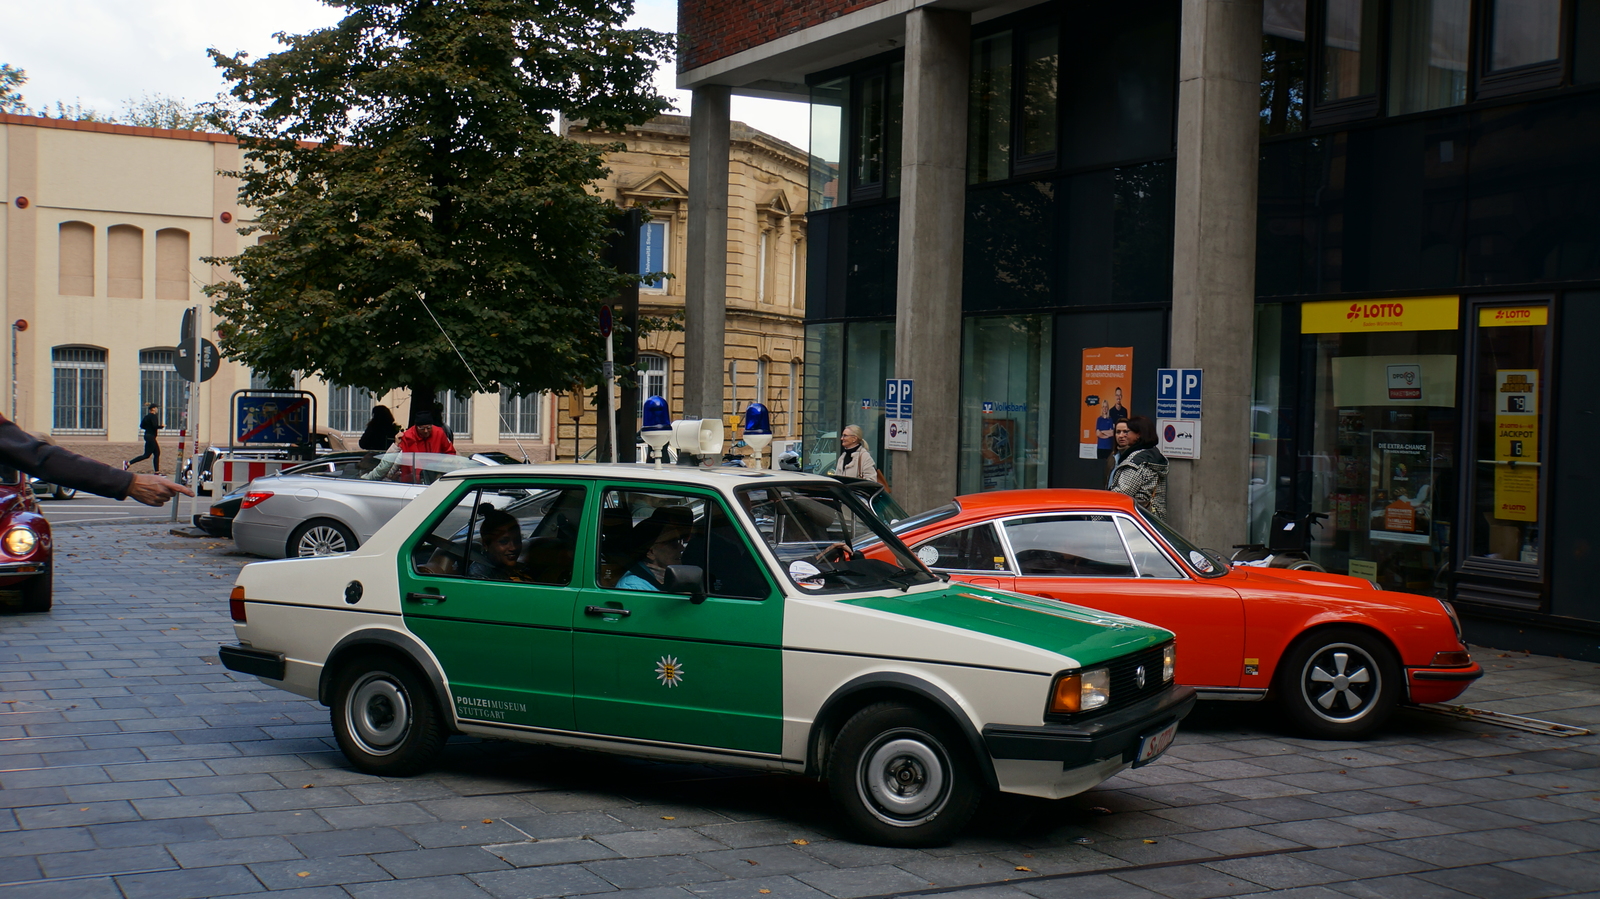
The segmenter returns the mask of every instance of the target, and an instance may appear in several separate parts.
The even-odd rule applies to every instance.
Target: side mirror
[[[687,594],[690,601],[695,604],[703,603],[707,597],[706,580],[703,568],[691,565],[673,565],[667,567],[663,579],[663,591],[669,593]]]

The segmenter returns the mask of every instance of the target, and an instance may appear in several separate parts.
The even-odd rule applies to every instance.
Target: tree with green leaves
[[[307,34],[277,36],[286,49],[257,60],[209,51],[233,86],[212,120],[245,148],[240,203],[257,211],[255,224],[242,230],[267,237],[236,256],[206,260],[230,266],[239,279],[210,286],[224,353],[285,386],[293,372],[316,373],[328,381],[380,392],[404,386],[429,399],[436,390],[533,392],[596,383],[604,354],[595,319],[600,304],[638,276],[621,274],[602,263],[613,208],[587,189],[605,175],[604,147],[583,145],[554,133],[557,113],[615,129],[645,121],[669,107],[651,84],[653,72],[671,53],[671,35],[624,26],[631,0],[323,0],[347,11],[339,25]]]
[[[6,63],[0,63],[0,113],[26,115],[28,107],[19,89],[28,79],[26,71]]]

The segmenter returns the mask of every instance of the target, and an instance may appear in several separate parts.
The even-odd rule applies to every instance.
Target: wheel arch
[[[961,733],[987,788],[994,792],[1000,787],[992,760],[979,732],[960,705],[943,689],[913,675],[902,672],[877,672],[857,677],[837,689],[824,703],[813,720],[807,742],[806,774],[819,777],[827,768],[827,757],[835,737],[846,721],[860,709],[879,701],[902,701],[924,709],[948,721]]]
[[[330,651],[320,673],[318,687],[318,701],[330,707],[337,673],[348,660],[365,651],[379,651],[397,657],[414,668],[431,686],[447,722],[454,722],[454,708],[443,673],[431,655],[421,643],[409,635],[393,630],[375,628],[347,634]]]
[[[360,548],[363,544],[360,530],[343,518],[325,512],[321,512],[311,517],[307,518],[290,528],[284,544],[284,558],[297,558],[294,545],[297,540],[297,536],[317,522],[331,522],[346,530],[353,538],[354,544],[348,551],[352,552]]]
[[[1316,639],[1317,635],[1330,630],[1345,629],[1360,631],[1382,642],[1393,655],[1399,669],[1394,674],[1403,691],[1409,696],[1409,692],[1405,669],[1405,661],[1400,648],[1394,638],[1382,628],[1365,619],[1314,620],[1308,623],[1280,646],[1266,699],[1275,699],[1281,691],[1281,681],[1285,674],[1284,660],[1297,648],[1308,641]]]

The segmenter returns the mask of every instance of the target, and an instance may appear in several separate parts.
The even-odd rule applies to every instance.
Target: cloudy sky
[[[21,92],[33,107],[62,101],[110,112],[120,111],[124,101],[144,94],[173,96],[192,103],[211,99],[224,89],[224,83],[204,53],[208,47],[263,56],[279,47],[271,36],[278,32],[299,33],[335,23],[339,11],[312,0],[52,0],[10,4],[0,36],[0,61],[26,70],[29,80]],[[733,117],[803,147],[807,141],[806,116],[797,104],[735,97]],[[676,30],[676,0],[638,0],[634,24],[670,32]],[[657,77],[659,89],[678,104],[680,113],[688,114],[688,93],[674,90],[672,72],[664,70]]]

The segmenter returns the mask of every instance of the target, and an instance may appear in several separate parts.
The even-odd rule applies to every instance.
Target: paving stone
[[[221,865],[245,865],[260,862],[288,860],[302,857],[302,853],[282,837],[252,837],[171,844],[165,847],[183,868],[207,867]]]
[[[616,892],[615,886],[581,866],[572,864],[468,875],[468,879],[498,899],[540,899]]]
[[[919,890],[934,886],[930,882],[899,868],[885,865],[878,865],[858,868],[817,871],[793,875],[797,880],[838,899],[853,899],[859,897]]]
[[[66,826],[83,826],[113,822],[138,820],[141,816],[128,801],[105,801],[104,802],[72,803],[63,805],[30,807],[16,810],[17,820],[24,829],[42,829]]]
[[[1334,890],[1359,899],[1396,899],[1400,897],[1407,899],[1474,899],[1470,894],[1420,879],[1416,875],[1407,874],[1374,879],[1336,884],[1330,887]]]
[[[1590,816],[1583,812],[1557,803],[1535,798],[1511,799],[1479,803],[1478,808],[1501,813],[1534,822],[1545,823],[1584,819]]]
[[[1199,865],[1190,865],[1120,873],[1112,875],[1117,879],[1148,889],[1173,899],[1211,899],[1215,897],[1234,896],[1266,891],[1266,888],[1241,877]]]
[[[297,834],[332,830],[332,826],[312,812],[257,813],[246,815],[229,815],[207,820],[216,834],[226,838],[278,834]]]
[[[99,849],[38,855],[37,861],[45,877],[53,878],[74,877],[91,874],[117,874],[126,872],[175,869],[179,866],[164,849],[157,847],[128,847],[116,849]]]
[[[235,794],[186,796],[132,800],[132,805],[137,809],[140,816],[147,819],[215,816],[239,814],[255,811],[248,803]]]
[[[114,878],[127,899],[205,899],[222,896],[264,892],[266,888],[247,867],[229,866],[123,876]]]
[[[362,855],[416,850],[418,846],[414,840],[395,828],[368,828],[359,830],[347,830],[330,833],[299,834],[286,836],[286,841],[308,858]]]
[[[761,820],[708,825],[696,827],[699,832],[724,845],[736,848],[744,848],[767,845],[792,844],[794,840],[803,839],[815,843],[823,838],[818,833],[798,823],[780,820]]]
[[[1499,863],[1497,867],[1574,890],[1594,891],[1600,888],[1600,861],[1575,857],[1556,857],[1516,860]]]
[[[692,830],[674,828],[662,830],[620,832],[596,836],[595,840],[625,857],[634,858],[714,851],[726,849],[725,845]]]
[[[1304,844],[1265,832],[1256,828],[1233,828],[1213,831],[1200,831],[1182,834],[1184,840],[1222,855],[1292,848],[1302,848]]]
[[[357,856],[342,856],[338,857],[310,858],[284,862],[259,863],[250,865],[249,869],[268,889],[279,890],[305,886],[339,885],[392,880],[392,876],[369,858]]]
[[[1348,876],[1342,872],[1321,866],[1294,855],[1280,855],[1233,859],[1207,863],[1205,867],[1275,890],[1294,888],[1347,880]]]
[[[685,884],[726,880],[729,876],[693,858],[668,856],[648,858],[629,858],[588,862],[585,867],[618,888],[629,889],[660,885]]]
[[[337,829],[344,829],[434,822],[438,819],[413,803],[387,803],[379,806],[351,806],[319,809],[315,812]]]
[[[482,846],[491,844],[514,843],[525,839],[526,835],[506,823],[491,819],[487,825],[480,820],[463,823],[444,822],[429,824],[400,825],[399,830],[424,848],[440,848],[465,845]]]
[[[6,899],[124,899],[124,895],[111,877],[78,879],[66,881],[49,881],[12,884],[6,887]]]
[[[716,883],[696,884],[692,891],[684,890],[685,898],[692,896],[702,899],[827,899],[828,895],[792,877],[782,876],[753,878]],[[609,894],[614,899],[621,899],[632,894]]]
[[[459,876],[439,876],[414,879],[398,883],[353,884],[346,888],[353,899],[487,899],[491,894],[467,878]]]
[[[1088,875],[1080,877],[1023,881],[1015,884],[1015,888],[1039,899],[1124,899],[1163,899],[1162,894],[1109,875]]]
[[[744,879],[758,879],[814,871],[836,869],[832,865],[791,845],[770,845],[700,853],[695,856],[697,860],[732,877]],[[939,865],[943,860],[924,860],[928,865]],[[1013,867],[997,861],[1007,872]],[[905,868],[919,875],[926,871]],[[948,879],[940,882],[955,883],[962,881]]]
[[[1569,892],[1565,887],[1496,865],[1480,865],[1475,866],[1414,874],[1418,879],[1487,899],[1531,899],[1562,894]]]
[[[604,813],[597,811],[588,811],[508,818],[506,822],[537,839],[585,836],[616,833],[629,830],[628,826]]]

